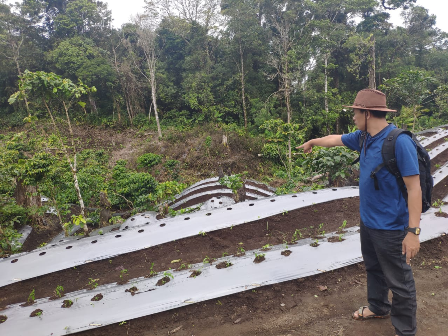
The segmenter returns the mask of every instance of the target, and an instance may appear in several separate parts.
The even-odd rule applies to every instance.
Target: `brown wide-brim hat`
[[[367,110],[372,110],[388,112],[397,112],[397,110],[388,109],[386,103],[386,95],[382,92],[377,90],[371,89],[365,89],[358,92],[357,96],[353,105],[349,106],[344,106],[344,107],[360,109]]]

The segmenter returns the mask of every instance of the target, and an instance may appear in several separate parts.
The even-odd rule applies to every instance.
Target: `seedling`
[[[223,258],[229,254],[227,252],[223,252],[222,255]]]
[[[210,259],[207,255],[203,260],[203,262],[204,264],[209,263],[210,263],[211,260]]]
[[[342,224],[339,228],[339,230],[341,233],[344,229],[345,231],[346,225],[347,227],[347,222],[345,219]]]
[[[302,233],[301,233],[300,229],[296,229],[292,237],[292,243],[296,243],[298,240],[298,239],[303,237]]]
[[[342,241],[343,239],[344,234],[339,234],[339,241]]]
[[[60,286],[57,286],[54,292],[54,295],[57,297],[61,298],[63,295],[64,289],[63,287],[59,285]]]
[[[241,246],[239,246],[238,249],[238,253],[243,254],[245,254],[245,249]]]
[[[156,273],[153,269],[154,267],[154,263],[151,263],[150,272],[149,276],[152,277],[156,275],[157,275],[157,271]]]
[[[119,323],[119,326],[121,326],[127,323],[126,321],[123,321]]]
[[[315,247],[319,246],[318,239],[315,239],[313,243],[310,244],[310,246]]]
[[[29,295],[27,301],[28,304],[33,304],[35,300],[35,289],[33,289]]]
[[[286,240],[284,238],[283,244],[285,249],[288,249],[288,244]]]
[[[263,246],[262,249],[264,251],[270,250],[272,246],[273,245],[267,244]]]
[[[89,284],[88,282],[87,286],[90,286],[91,289],[95,289],[98,285],[97,281],[100,279],[97,279],[89,278]]]
[[[127,276],[128,270],[126,269],[122,269],[120,272],[120,279],[122,279],[126,274]]]
[[[265,254],[262,253],[260,254],[255,253],[255,257],[254,261],[255,263],[259,263],[265,260]]]
[[[202,237],[206,236],[206,232],[202,231],[200,231],[199,234],[200,235],[204,236]]]
[[[174,279],[174,278],[173,274],[169,273],[171,272],[165,271],[163,274],[164,277],[168,277],[172,279]]]
[[[63,308],[69,308],[73,305],[73,301],[71,300],[64,300],[63,303],[64,304],[60,307]]]

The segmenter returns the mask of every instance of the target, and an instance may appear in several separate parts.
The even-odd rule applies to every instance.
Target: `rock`
[[[327,286],[323,286],[319,285],[318,287],[321,292],[329,290],[328,289],[328,287]]]
[[[169,335],[173,334],[179,331],[180,329],[181,331],[182,326],[180,326],[168,332],[168,336]]]

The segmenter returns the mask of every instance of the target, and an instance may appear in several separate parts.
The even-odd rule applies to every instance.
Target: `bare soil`
[[[445,150],[441,153],[431,160],[431,172],[433,175],[433,173],[447,162],[448,162],[448,146],[446,150]]]
[[[320,335],[351,336],[357,335],[368,336],[391,336],[395,335],[390,319],[381,320],[353,321],[350,315],[361,306],[366,304],[366,278],[364,265],[361,263],[307,278],[290,281],[212,300],[165,312],[128,321],[121,326],[116,324],[75,334],[81,336],[113,336],[118,335],[160,336],[169,334],[176,329],[175,336],[208,336],[212,335],[231,336],[313,336]],[[446,336],[446,324],[448,320],[448,295],[446,291],[448,284],[448,235],[422,244],[420,252],[413,261],[413,266],[418,296],[418,335],[427,336]]]

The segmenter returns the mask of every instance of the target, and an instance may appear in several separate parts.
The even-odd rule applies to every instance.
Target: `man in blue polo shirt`
[[[346,106],[354,109],[354,121],[359,131],[343,135],[333,135],[311,140],[299,147],[309,154],[314,146],[331,147],[344,145],[353,150],[360,152],[360,176],[359,181],[361,222],[360,226],[361,248],[367,274],[367,297],[368,305],[360,307],[352,316],[354,320],[361,320],[391,317],[397,336],[414,336],[416,332],[416,289],[410,262],[420,249],[419,229],[422,201],[416,145],[408,135],[402,135],[397,138],[395,152],[398,167],[407,189],[408,195],[407,203],[403,197],[395,177],[384,167],[376,174],[380,190],[375,189],[374,180],[370,176],[372,171],[383,162],[381,151],[383,143],[392,129],[397,128],[392,124],[387,124],[386,117],[387,112],[397,112],[387,108],[385,93],[371,89],[366,89],[359,92],[352,106]],[[393,294],[392,305],[388,299],[389,289]],[[365,131],[365,138],[361,149],[360,138]]]

